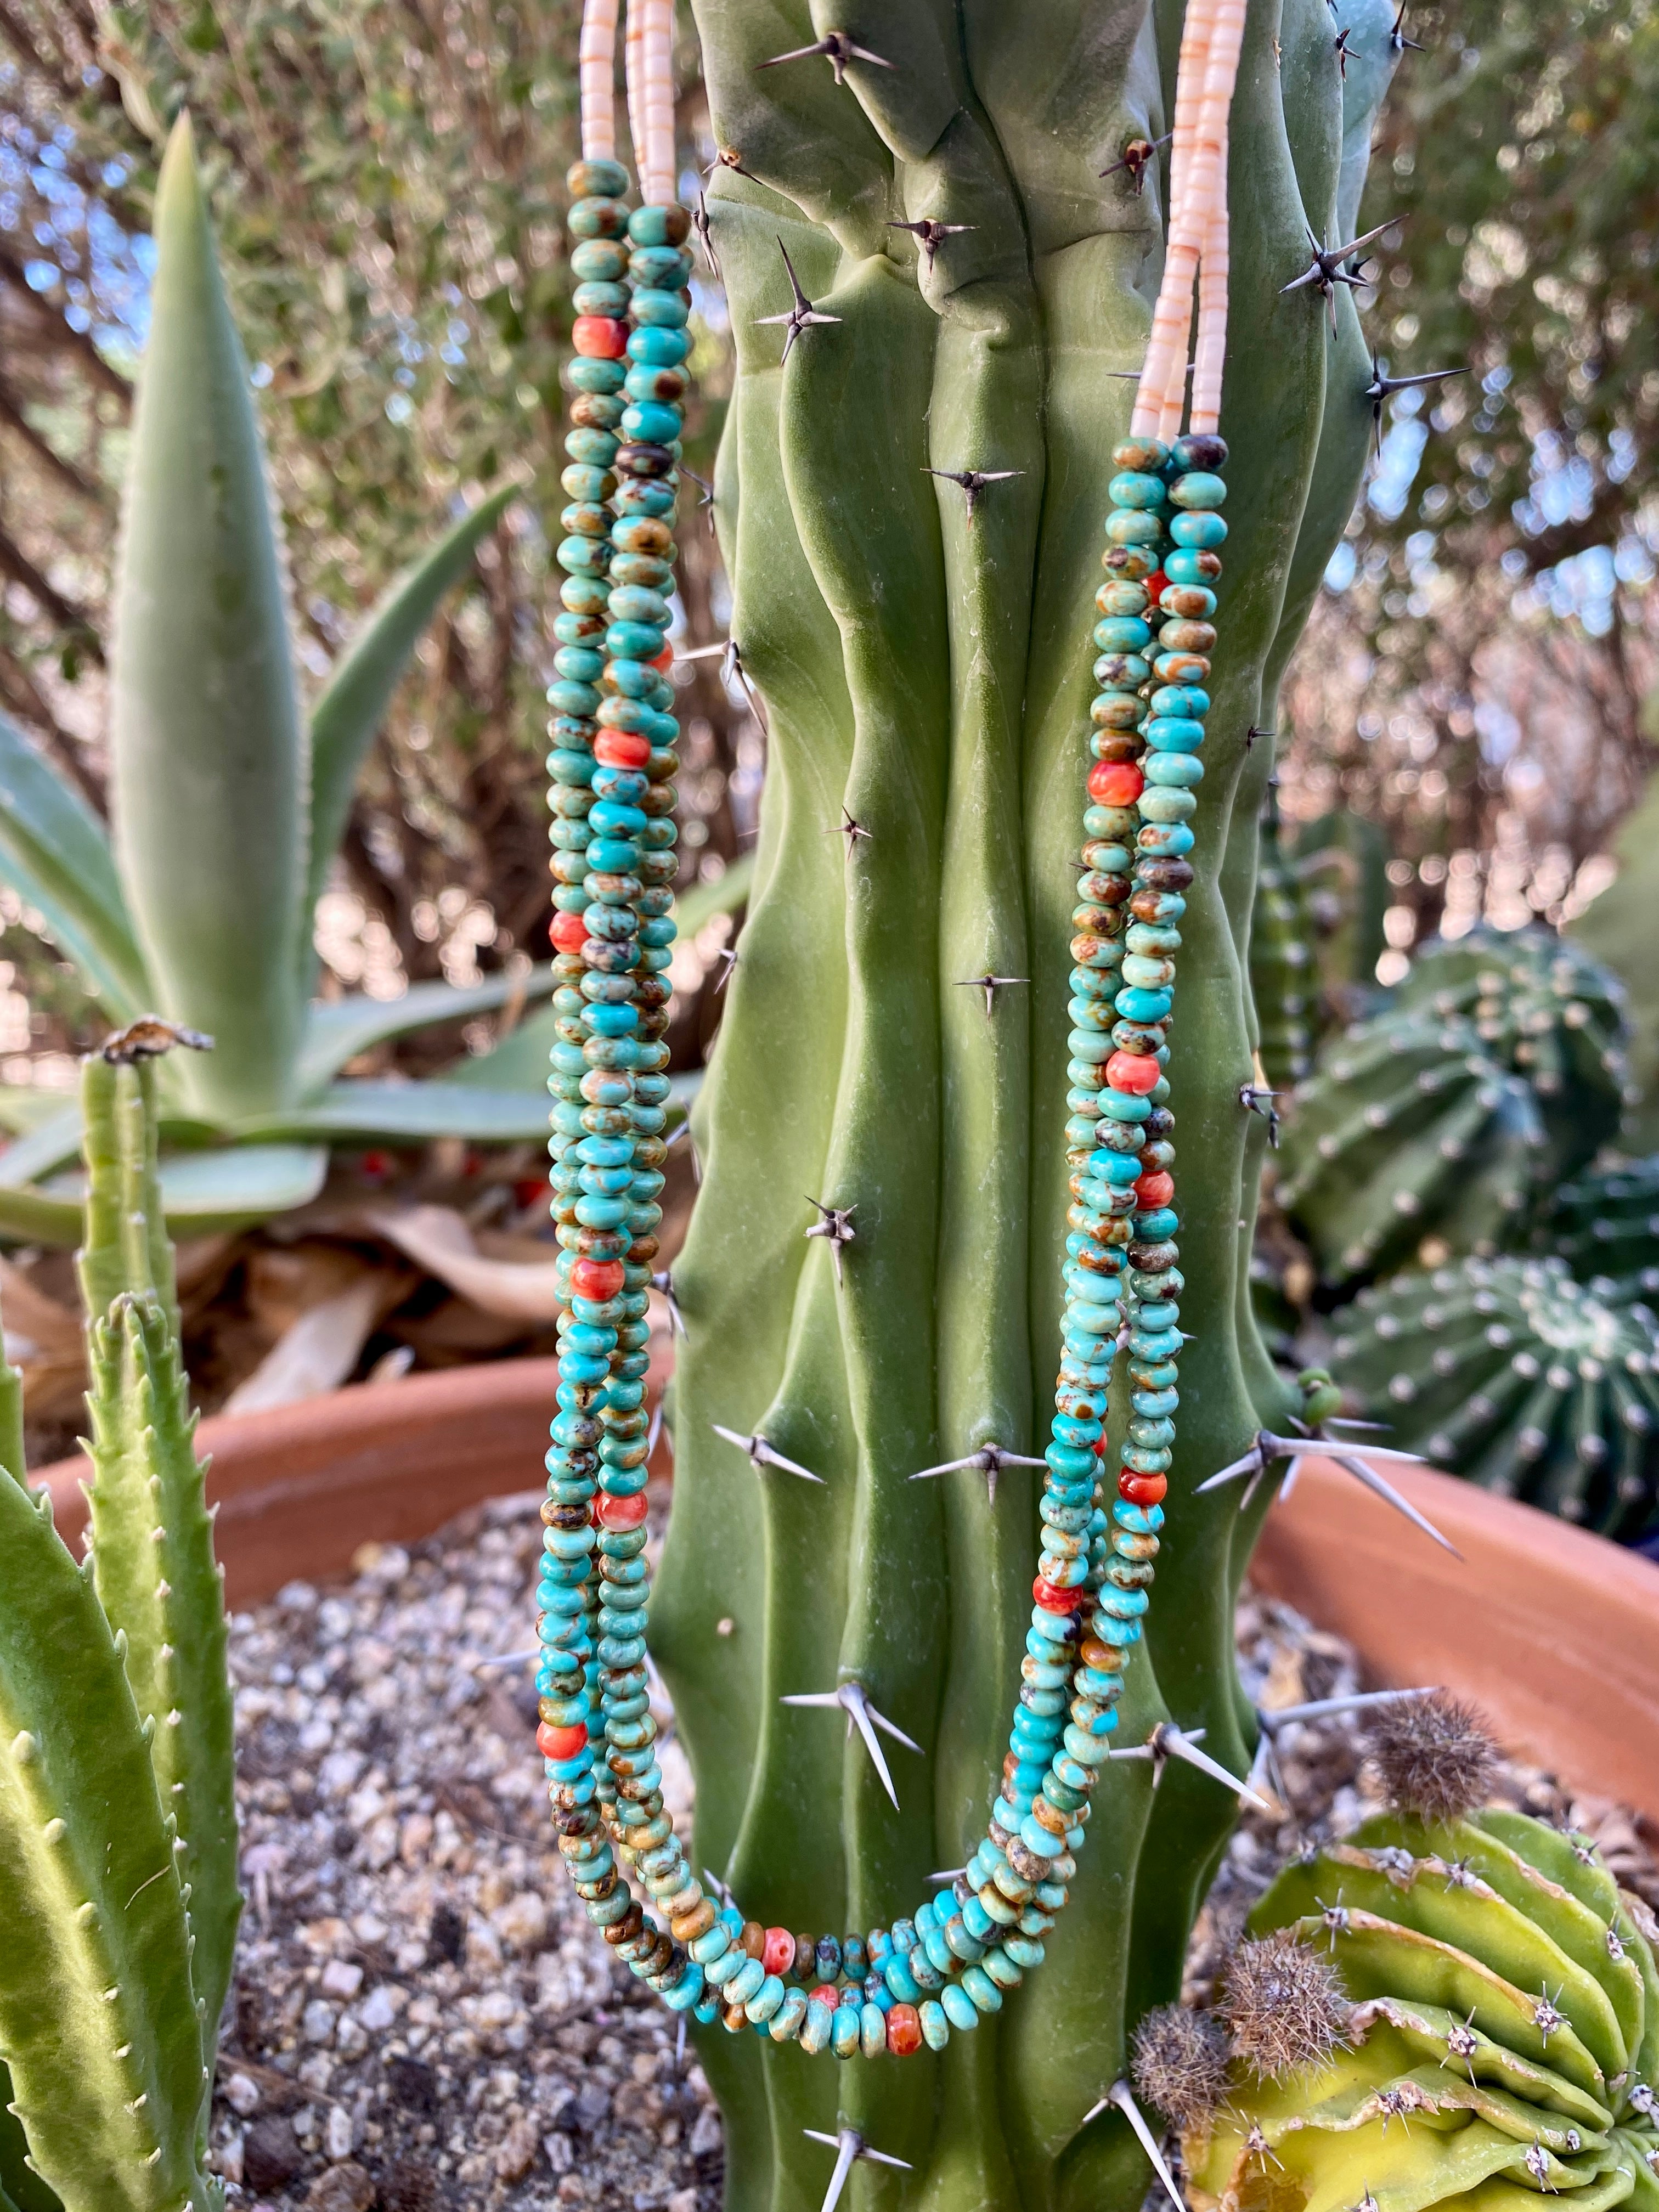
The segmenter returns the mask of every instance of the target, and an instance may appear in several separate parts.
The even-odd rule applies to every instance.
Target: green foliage
[[[501,1090],[359,1089],[331,1080],[351,1054],[375,1040],[479,1012],[546,980],[495,978],[469,990],[434,985],[397,1001],[312,1005],[311,914],[345,826],[352,787],[398,676],[439,602],[515,495],[510,488],[481,502],[390,589],[343,655],[306,725],[291,656],[282,562],[245,362],[224,295],[188,123],[176,125],[156,191],[157,262],[151,335],[137,415],[125,509],[117,635],[112,665],[112,849],[89,810],[10,726],[0,720],[0,876],[37,910],[114,1018],[125,1021],[153,1003],[170,1019],[213,1036],[218,1049],[168,1063],[161,1110],[187,1136],[266,1140],[240,1183],[235,1157],[214,1169],[216,1218],[248,1219],[315,1190],[319,1151],[270,1154],[274,1138],[417,1143],[439,1133],[515,1141],[543,1133],[546,1106],[538,1085]],[[69,1225],[61,1193],[32,1188],[0,1193],[0,1224],[22,1235],[62,1236]]]
[[[23,1480],[20,1381],[8,1369],[0,1387],[0,2097],[13,2111],[0,2135],[0,2203],[33,2212],[217,2212],[222,2192],[202,2169],[213,2062],[238,1918],[232,1717],[222,1599],[178,1343],[173,1254],[163,1229],[157,1174],[154,1066],[94,1059],[82,1082],[88,1193],[81,1268],[92,1378],[92,1559],[78,1568],[53,1529],[48,1499],[31,1497]]]
[[[1161,236],[1159,185],[1098,184],[1128,137],[1164,130],[1177,21],[1089,0],[1044,10],[890,5],[866,33],[893,69],[756,64],[811,37],[805,10],[743,4],[699,10],[714,129],[742,158],[709,186],[738,361],[715,498],[746,666],[765,696],[772,744],[751,906],[697,1123],[706,1182],[674,1285],[690,1330],[676,1381],[677,1500],[651,1626],[697,1778],[697,1856],[781,1925],[869,1924],[925,1889],[985,1818],[1029,1613],[1036,1523],[1024,1476],[907,1478],[990,1443],[1029,1450],[1034,1407],[1053,1386],[1069,1167],[1062,1145],[1066,964],[1106,468],[1145,343]],[[1243,1270],[1266,1124],[1239,1103],[1253,1051],[1244,972],[1268,744],[1247,744],[1350,503],[1365,445],[1364,348],[1346,296],[1334,349],[1319,300],[1279,289],[1305,264],[1305,224],[1330,234],[1344,119],[1324,0],[1254,10],[1235,117],[1227,571],[1170,1075],[1189,1200],[1182,1234],[1190,1363],[1173,1480],[1183,1537],[1162,1564],[1146,1661],[1133,1670],[1126,1734],[1173,1712],[1223,1759],[1248,1758],[1232,1680],[1229,1600],[1255,1526],[1195,1484],[1301,1402],[1274,1375],[1249,1321]],[[704,2045],[727,2117],[729,2203],[804,2202],[799,2130],[846,2120],[916,2166],[907,2203],[1138,2206],[1147,2170],[1119,2115],[1078,2123],[1122,2066],[1126,2022],[1166,1994],[1231,1813],[1226,1792],[1193,1771],[1123,1768],[1096,1812],[1062,1945],[1000,2014],[943,2055],[829,2069],[745,2037]],[[854,1678],[926,1751],[894,1754],[900,1814],[835,1722],[777,1700]],[[807,330],[782,368],[773,316],[788,301],[780,237],[807,292],[840,322]],[[711,1423],[763,1435],[827,1483],[750,1473]],[[805,1199],[856,1209],[839,1281]],[[1022,471],[987,488],[969,527],[961,491],[925,468]],[[960,222],[928,266],[896,221]],[[957,985],[984,972],[1031,979],[984,998]],[[1359,19],[1361,46],[1388,35],[1381,8]],[[830,837],[843,804],[866,838]]]
[[[1346,1841],[1304,1856],[1281,1875],[1251,1915],[1251,1931],[1289,1930],[1333,1965],[1352,2003],[1346,2046],[1325,2063],[1273,2080],[1236,2063],[1230,2098],[1209,2126],[1185,2137],[1190,2199],[1197,2212],[1295,2203],[1314,2212],[1374,2203],[1387,2212],[1424,2212],[1441,2203],[1484,2212],[1527,2212],[1543,2191],[1586,2212],[1626,2202],[1638,2212],[1659,2207],[1659,2137],[1652,2087],[1659,2071],[1659,1971],[1632,1907],[1589,1844],[1522,1815],[1495,1810],[1441,1825],[1395,1814],[1371,1820]]]
[[[1534,1261],[1506,1257],[1401,1275],[1360,1295],[1339,1319],[1334,1366],[1358,1409],[1388,1421],[1397,1441],[1472,1480],[1626,1540],[1639,1540],[1659,1528],[1659,1331],[1650,1307],[1617,1296],[1610,1281],[1580,1287],[1559,1256]]]
[[[1612,1280],[1620,1292],[1632,1297],[1659,1292],[1659,1156],[1596,1171],[1560,1188],[1534,1237],[1535,1248],[1560,1256],[1580,1279]]]
[[[1275,1091],[1287,1090],[1309,1074],[1317,1016],[1318,979],[1312,948],[1312,927],[1302,878],[1285,852],[1276,805],[1270,805],[1263,815],[1249,940],[1249,976],[1259,1032],[1259,1052],[1269,1084]]]

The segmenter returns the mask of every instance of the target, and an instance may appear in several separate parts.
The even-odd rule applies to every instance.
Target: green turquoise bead
[[[929,1998],[919,2007],[920,2025],[924,2039],[928,2048],[935,2051],[942,2051],[949,2044],[950,2023],[942,2003],[937,2000]]]
[[[568,230],[579,240],[620,238],[627,229],[628,214],[617,198],[609,197],[592,197],[579,201],[572,207],[566,219]]]
[[[626,228],[629,238],[635,247],[678,246],[689,234],[689,220],[684,210],[676,205],[657,204],[637,207],[628,217]]]
[[[1226,483],[1220,476],[1204,471],[1194,471],[1176,478],[1169,487],[1168,497],[1172,505],[1187,511],[1207,512],[1219,508],[1225,502]]]
[[[589,282],[578,284],[573,292],[572,307],[577,316],[595,316],[619,320],[627,313],[630,295],[625,285],[611,282]]]
[[[968,1966],[961,1978],[961,1987],[980,2014],[991,2014],[1000,2010],[1003,2002],[1002,1992],[980,1964]]]
[[[683,329],[689,319],[689,310],[686,303],[678,293],[653,289],[635,292],[631,306],[637,323],[649,327]]]
[[[1195,754],[1188,752],[1158,752],[1148,755],[1142,762],[1143,772],[1149,784],[1156,786],[1192,787],[1200,782],[1204,775],[1204,765]]]
[[[1115,475],[1109,484],[1108,494],[1115,507],[1121,509],[1156,509],[1164,504],[1166,495],[1164,483],[1159,476],[1131,471]]]
[[[620,363],[611,361],[578,357],[568,364],[568,377],[572,388],[580,392],[595,395],[612,395],[622,387],[623,379]]]
[[[628,260],[628,273],[637,285],[646,289],[678,290],[685,286],[691,272],[690,257],[679,246],[665,245],[637,246]]]
[[[821,1999],[810,1999],[801,2025],[799,2040],[802,2050],[817,2056],[829,2046],[836,2012]]]
[[[630,624],[665,626],[670,612],[666,600],[656,592],[632,586],[613,592],[611,603],[614,625]],[[659,639],[656,650],[661,649]]]
[[[579,427],[568,433],[564,439],[564,450],[571,460],[608,469],[617,455],[619,441],[611,432]]]
[[[651,399],[630,404],[621,416],[621,428],[627,439],[649,443],[666,444],[679,435],[681,424],[678,409]]]
[[[609,240],[590,240],[576,245],[570,257],[571,271],[580,283],[617,281],[627,272],[629,255],[619,242]]]
[[[649,660],[662,650],[663,639],[661,628],[645,620],[619,619],[612,622],[605,635],[605,651],[614,659]]]
[[[886,2048],[885,2014],[879,2005],[871,2001],[862,2006],[859,2016],[862,2053],[867,2058],[880,2057]]]
[[[1105,526],[1107,537],[1115,544],[1127,545],[1155,545],[1163,535],[1163,524],[1157,515],[1135,510],[1118,510],[1109,517]]]
[[[1168,555],[1163,563],[1164,572],[1171,583],[1203,586],[1210,586],[1215,564],[1212,561],[1206,567],[1200,552],[1192,549],[1178,548]]]
[[[1208,619],[1213,616],[1217,604],[1215,593],[1203,586],[1176,586],[1170,588],[1180,592],[1182,599],[1189,600],[1195,597],[1201,599],[1204,604],[1195,609],[1189,605],[1183,607],[1169,605],[1171,592],[1160,594],[1159,605],[1167,613],[1178,616],[1182,619]],[[624,428],[628,419],[625,416],[623,420]]]
[[[1188,685],[1165,685],[1155,690],[1149,703],[1151,715],[1155,719],[1170,718],[1202,719],[1211,707],[1209,695],[1200,687]]]
[[[980,2015],[976,2008],[957,1983],[946,1984],[941,1994],[939,2003],[950,2025],[961,2031],[968,2031],[976,2027]]]
[[[584,158],[572,164],[566,173],[566,185],[574,201],[594,198],[618,200],[628,189],[628,173],[622,164],[607,157]]]
[[[1150,785],[1142,793],[1138,804],[1144,821],[1158,825],[1184,823],[1195,811],[1198,802],[1194,793],[1188,790],[1163,788]]]

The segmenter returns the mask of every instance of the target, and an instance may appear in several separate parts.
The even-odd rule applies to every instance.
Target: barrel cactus
[[[1602,1294],[1613,1286],[1577,1283],[1560,1258],[1500,1258],[1402,1275],[1362,1294],[1343,1315],[1334,1347],[1334,1371],[1360,1410],[1390,1422],[1398,1438],[1468,1479],[1627,1540],[1640,1540],[1659,1521],[1659,1341],[1651,1310]]]
[[[1488,930],[1424,948],[1387,1008],[1335,1040],[1297,1093],[1288,1122],[1279,1200],[1309,1235],[1328,1280],[1345,1284],[1403,1265],[1425,1248],[1485,1255],[1521,1243],[1557,1183],[1586,1168],[1617,1130],[1626,1094],[1622,990],[1607,969],[1541,928],[1504,939]]]
[[[1536,1248],[1560,1257],[1577,1276],[1588,1279],[1612,1279],[1618,1296],[1650,1297],[1659,1291],[1659,1155],[1586,1174],[1559,1189],[1534,1238]]]
[[[212,2069],[240,1909],[225,1616],[178,1341],[172,1253],[163,1230],[157,1171],[153,1070],[137,1056],[161,1040],[154,1021],[88,1063],[82,1086],[88,1190],[81,1279],[88,1309],[93,1557],[79,1566],[53,1529],[49,1499],[31,1495],[24,1481],[19,1377],[0,1376],[0,2207],[38,2212],[216,2212],[223,2192],[203,2165]]]
[[[1249,976],[1258,1024],[1260,1056],[1268,1084],[1276,1091],[1287,1091],[1310,1075],[1318,1023],[1319,977],[1313,950],[1313,927],[1304,885],[1293,858],[1285,852],[1276,803],[1271,794],[1261,819],[1255,901],[1249,934]]]
[[[1405,1763],[1429,1782],[1433,1807],[1380,1815],[1340,1842],[1310,1850],[1279,1875],[1256,1908],[1234,1972],[1242,1971],[1231,2071],[1221,2095],[1185,2118],[1189,2203],[1200,2212],[1281,2205],[1325,2212],[1355,2207],[1419,2212],[1441,2204],[1521,2209],[1545,2194],[1579,2206],[1659,2206],[1659,1978],[1646,1908],[1621,1893],[1590,1844],[1519,1813],[1469,1808],[1458,1774],[1456,1716],[1427,1747],[1402,1747]]]
[[[805,1946],[787,1930],[869,1925],[957,1869],[985,1826],[1031,1620],[1036,1410],[1053,1387],[1069,1196],[1085,1157],[1066,1135],[1067,939],[1104,927],[1092,877],[1074,922],[1095,623],[1109,455],[1124,437],[1158,279],[1165,210],[1158,162],[1124,155],[1166,131],[1179,14],[1094,0],[1038,9],[896,0],[851,33],[809,25],[806,9],[712,1],[696,9],[718,145],[706,217],[729,298],[738,371],[714,485],[738,646],[766,708],[772,743],[754,892],[696,1127],[705,1181],[673,1285],[687,1329],[675,1385],[676,1495],[650,1629],[696,1778],[696,1861],[765,1913],[753,1956],[848,1961],[837,1936]],[[1186,1182],[1183,1407],[1169,1485],[1183,1534],[1160,1577],[1156,1625],[1129,1668],[1122,1739],[1139,1758],[1110,1770],[1048,1963],[939,2056],[808,2064],[763,2036],[702,2032],[703,2059],[726,2113],[730,2204],[816,2202],[842,2123],[913,2172],[878,2177],[890,2202],[1138,2206],[1148,2169],[1123,2112],[1092,2109],[1124,2069],[1128,2027],[1175,1983],[1189,1925],[1234,1814],[1229,1790],[1145,1742],[1171,1717],[1234,1772],[1248,1759],[1248,1715],[1234,1685],[1230,1607],[1267,1489],[1194,1498],[1196,1484],[1301,1404],[1264,1355],[1249,1313],[1247,1259],[1267,1122],[1256,1101],[1246,961],[1273,689],[1352,502],[1369,434],[1369,360],[1346,284],[1308,283],[1309,239],[1347,240],[1373,112],[1396,56],[1388,6],[1348,9],[1346,77],[1324,0],[1250,7],[1232,123],[1231,331],[1222,422],[1229,442],[1227,563],[1180,961],[1188,977],[1167,1067]],[[866,1754],[872,1708],[907,1739]]]

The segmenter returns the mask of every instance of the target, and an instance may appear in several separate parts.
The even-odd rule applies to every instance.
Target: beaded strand
[[[664,1809],[646,1672],[647,1300],[664,1176],[676,735],[665,642],[687,338],[688,214],[665,202],[626,213],[622,166],[593,157],[570,171],[576,317],[560,616],[550,757],[558,1043],[552,1053],[552,1190],[560,1251],[559,1413],[552,1425],[539,1611],[538,1734],[562,1853],[589,1917],[620,1958],[676,2011],[842,2057],[938,2049],[993,2011],[1036,1966],[1066,1897],[1115,1727],[1127,1656],[1142,1635],[1175,1437],[1180,1309],[1167,1043],[1207,699],[1226,447],[1217,436],[1134,437],[1115,448],[1099,622],[1083,865],[1073,925],[1066,1139],[1070,1183],[1062,1351],[1041,1502],[1043,1541],[1012,1729],[987,1832],[951,1888],[892,1925],[839,1938],[764,1928],[705,1894]],[[1109,1388],[1118,1350],[1127,1350],[1131,1419],[1109,1512],[1102,1482]],[[667,1926],[634,1897],[630,1871]]]

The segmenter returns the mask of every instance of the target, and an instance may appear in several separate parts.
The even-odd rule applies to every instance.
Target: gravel
[[[528,1663],[491,1664],[532,1645],[538,1500],[527,1497],[482,1508],[415,1549],[364,1547],[350,1584],[323,1591],[299,1583],[232,1623],[246,1905],[216,2090],[210,2156],[241,2206],[356,2212],[602,2206],[614,2212],[716,2212],[723,2173],[722,2128],[694,2054],[677,2056],[675,2023],[609,1956],[566,1883],[550,1835],[532,1738],[536,1707]],[[1351,1826],[1368,1812],[1360,1718],[1343,1717],[1281,1732],[1279,1778],[1296,1817],[1245,1814],[1195,1934],[1188,1993],[1205,1996],[1254,1896],[1303,1840]],[[1258,1704],[1281,1706],[1361,1686],[1352,1650],[1274,1603],[1247,1597],[1238,1619],[1243,1679]],[[1546,1775],[1510,1765],[1500,1784],[1507,1801],[1594,1834],[1619,1876],[1659,1907],[1658,1838],[1615,1806],[1565,1797]],[[676,1821],[688,1823],[691,1784],[665,1706],[661,1767]]]

